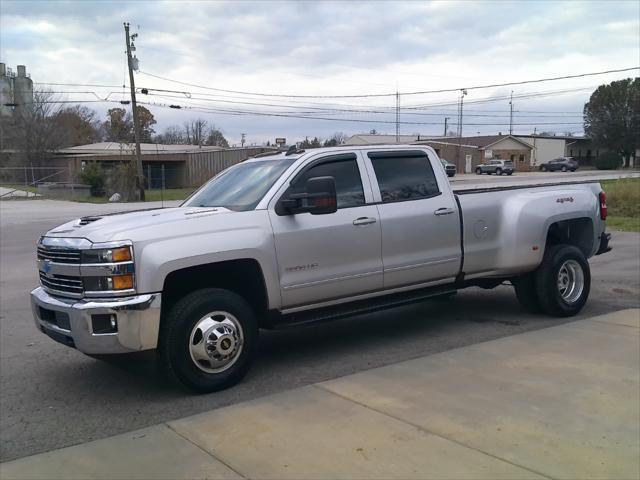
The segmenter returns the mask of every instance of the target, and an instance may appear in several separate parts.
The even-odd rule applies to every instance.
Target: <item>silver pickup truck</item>
[[[193,390],[206,392],[228,387],[243,378],[255,356],[259,329],[339,318],[445,295],[469,286],[491,288],[510,281],[524,309],[556,316],[576,315],[587,301],[590,288],[589,257],[609,251],[609,235],[605,233],[606,198],[598,183],[452,190],[440,161],[431,147],[390,145],[370,147],[343,147],[278,153],[248,160],[219,173],[179,207],[84,217],[47,231],[36,246],[41,286],[30,293],[37,328],[54,339],[93,356],[157,349],[160,365],[172,377]]]

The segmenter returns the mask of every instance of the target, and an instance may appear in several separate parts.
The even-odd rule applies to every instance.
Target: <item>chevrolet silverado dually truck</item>
[[[94,357],[155,349],[160,365],[169,376],[195,391],[212,392],[229,386],[242,379],[256,355],[259,330],[360,314],[439,296],[444,297],[470,285],[491,288],[510,281],[523,308],[553,316],[574,316],[586,303],[590,288],[589,257],[609,251],[609,235],[605,233],[606,197],[598,183],[497,187],[453,191],[436,153],[428,146],[343,147],[276,152],[244,161],[221,172],[178,207],[83,217],[53,229],[40,238],[36,250],[41,286],[30,293],[37,328],[55,340]]]

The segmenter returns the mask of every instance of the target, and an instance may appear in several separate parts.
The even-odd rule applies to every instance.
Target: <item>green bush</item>
[[[614,170],[620,168],[622,165],[622,160],[621,156],[617,153],[612,151],[606,151],[599,155],[597,159],[595,160],[594,165],[597,169],[602,170]]]
[[[125,201],[136,201],[138,196],[136,185],[137,169],[135,163],[130,161],[125,161],[117,165],[111,172],[109,184],[110,190],[110,194],[118,192]]]
[[[92,162],[85,165],[80,175],[81,182],[91,187],[91,196],[103,196],[105,192],[106,175],[102,167],[98,163]]]

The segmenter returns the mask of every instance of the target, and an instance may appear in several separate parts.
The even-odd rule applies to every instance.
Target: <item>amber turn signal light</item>
[[[114,290],[118,290],[133,289],[134,287],[134,279],[132,274],[125,275],[112,276],[113,288]]]
[[[129,246],[124,247],[116,248],[112,250],[112,262],[116,262],[132,261],[131,250]]]

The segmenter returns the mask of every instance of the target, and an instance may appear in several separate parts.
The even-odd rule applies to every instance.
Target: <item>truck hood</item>
[[[181,228],[178,224],[206,217],[225,216],[236,213],[228,209],[221,207],[173,207],[141,210],[83,217],[76,219],[54,228],[44,235],[50,237],[85,238],[93,242],[102,242],[118,240],[137,240],[141,233],[145,232],[145,237],[151,228],[158,237],[167,236],[174,236]]]

